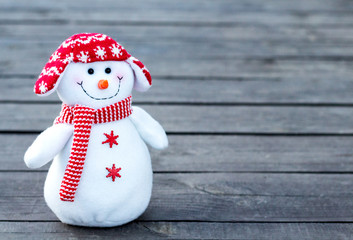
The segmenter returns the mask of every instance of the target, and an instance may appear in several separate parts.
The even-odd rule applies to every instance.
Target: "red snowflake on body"
[[[112,181],[115,182],[115,179],[116,177],[121,178],[121,174],[120,176],[119,171],[122,169],[120,168],[115,168],[115,163],[114,165],[113,163],[112,168],[105,167],[107,168],[105,169],[107,169],[109,173],[106,177],[109,178],[107,177],[112,177]]]
[[[118,135],[114,135],[113,129],[110,134],[110,135],[106,133],[103,134],[107,137],[107,140],[102,142],[102,144],[109,143],[110,148],[112,148],[113,144],[118,145],[117,141],[115,140],[120,136]]]

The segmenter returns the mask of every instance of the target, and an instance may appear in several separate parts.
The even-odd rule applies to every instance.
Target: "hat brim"
[[[143,63],[137,59],[131,56],[130,58],[125,61],[130,65],[133,70],[135,75],[134,88],[134,89],[138,91],[143,92],[147,91],[151,86],[152,84],[152,79],[149,70],[145,67]]]
[[[60,59],[56,59],[58,60],[52,61],[47,63],[43,69],[38,79],[35,84],[34,88],[34,92],[39,96],[47,96],[54,92],[59,84],[63,76],[67,66],[69,63],[68,61]]]

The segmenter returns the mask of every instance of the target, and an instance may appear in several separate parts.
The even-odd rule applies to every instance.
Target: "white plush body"
[[[133,107],[133,113],[128,117],[118,121],[92,125],[86,157],[80,181],[75,196],[74,202],[62,201],[59,194],[61,184],[70,155],[74,129],[72,124],[56,124],[41,133],[27,151],[24,158],[26,165],[31,168],[39,168],[54,158],[46,179],[44,190],[45,199],[48,205],[62,222],[75,225],[98,227],[108,227],[121,225],[133,220],[142,214],[147,207],[150,200],[152,187],[152,171],[150,155],[145,142],[156,149],[162,149],[168,146],[168,139],[161,125],[142,109],[138,107]],[[98,109],[115,103],[129,96],[133,87],[143,89],[148,87],[138,82],[138,75],[127,62],[111,62],[107,61],[85,64],[79,63],[75,64],[71,63],[65,73],[57,90],[59,96],[65,104],[72,106],[79,104]],[[120,172],[121,178],[117,178],[113,182],[111,177],[106,177],[109,173],[106,168],[111,168],[114,163],[116,168],[121,168]],[[118,145],[113,144],[111,149],[109,143],[102,144],[107,138],[103,133],[110,134],[112,130],[115,135],[120,135],[117,139]],[[108,79],[109,87],[103,90],[97,88],[98,79]],[[95,75],[87,75],[87,69],[94,68]],[[107,67],[111,68],[111,73],[107,74],[103,72]],[[100,98],[100,101],[91,97]],[[90,96],[86,95],[85,90]]]
[[[55,158],[49,170],[44,189],[44,194],[47,204],[62,222],[70,224],[90,226],[114,226],[123,224],[136,218],[144,212],[148,205],[150,199],[152,187],[152,173],[151,162],[148,150],[146,146],[130,119],[128,118],[115,122],[92,125],[91,135],[84,167],[79,186],[76,192],[74,202],[64,202],[59,199],[59,192],[61,183],[71,150],[72,136],[64,148]],[[118,145],[113,145],[111,149],[108,144],[101,144],[107,139],[103,133],[110,133],[112,129],[120,137],[117,139]],[[105,177],[108,173],[106,167],[111,168],[113,164],[121,168],[120,172],[121,178],[117,178],[113,182],[111,177]]]

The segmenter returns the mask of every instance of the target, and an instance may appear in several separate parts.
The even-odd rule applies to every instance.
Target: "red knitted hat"
[[[39,95],[44,96],[51,94],[55,90],[59,83],[60,79],[69,63],[74,62],[89,63],[99,61],[124,61],[128,62],[134,71],[136,79],[135,87],[137,90],[144,91],[148,89],[152,82],[151,75],[145,66],[137,59],[133,57],[118,43],[110,37],[106,35],[98,33],[80,33],[72,36],[63,42],[55,52],[51,56],[48,62],[43,69],[34,87],[34,92]]]

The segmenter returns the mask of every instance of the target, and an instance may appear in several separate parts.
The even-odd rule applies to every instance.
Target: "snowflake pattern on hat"
[[[60,80],[60,76],[71,62],[89,63],[99,61],[124,61],[130,58],[131,56],[122,46],[110,37],[106,35],[98,33],[80,33],[72,36],[63,42],[55,52],[51,56],[48,62],[43,69],[34,87],[34,93],[41,95],[46,95],[55,90],[55,86]],[[145,73],[146,78],[150,81]],[[140,71],[144,71],[142,67]]]

